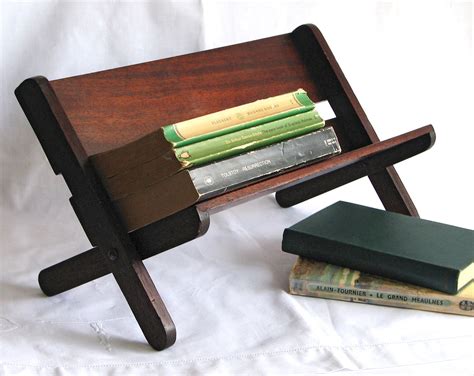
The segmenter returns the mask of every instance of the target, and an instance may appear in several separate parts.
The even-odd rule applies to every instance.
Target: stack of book
[[[235,107],[163,127],[140,139],[118,148],[92,156],[91,161],[109,196],[129,231],[136,229],[175,213],[200,201],[301,165],[311,163],[340,153],[341,149],[332,126],[325,127],[325,120],[319,110],[321,104],[313,103],[303,89]]]
[[[307,218],[284,231],[282,247],[284,251],[299,255],[290,274],[290,294],[364,303],[474,316],[474,231],[457,227],[344,202],[338,202]]]

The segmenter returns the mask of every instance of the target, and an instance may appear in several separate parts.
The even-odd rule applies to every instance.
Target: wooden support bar
[[[205,201],[196,205],[200,210],[212,213],[218,212],[227,208],[276,191],[282,191],[277,193],[277,199],[281,206],[290,206],[315,196],[328,190],[370,174],[374,174],[389,166],[429,149],[435,141],[435,135],[433,126],[429,125],[387,140],[344,153],[330,159],[291,171],[269,179],[261,181],[235,191]],[[302,184],[306,184],[305,192],[298,195],[297,190],[301,189]],[[304,183],[309,180],[308,184]]]
[[[199,211],[196,207],[190,207],[171,216],[130,233],[131,238],[136,246],[141,261],[203,235],[209,227],[209,213]],[[103,252],[97,246],[78,255],[51,266],[41,271],[39,277],[39,283],[42,291],[50,297],[111,273],[111,269],[107,267]]]
[[[91,249],[59,263],[51,266],[41,271],[38,277],[39,284],[43,292],[48,296],[52,296],[66,291],[103,276],[109,273],[108,269],[103,258],[103,253],[96,247]]]
[[[385,170],[385,168],[422,152],[430,148],[435,141],[435,135],[433,127],[429,125],[379,143],[370,145],[341,155],[337,166],[331,167],[329,163],[321,168],[319,174],[324,174],[298,184],[276,192],[276,199],[280,206],[285,207],[289,207],[365,176],[373,175]]]

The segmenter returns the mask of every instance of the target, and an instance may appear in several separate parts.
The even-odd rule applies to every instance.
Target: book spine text
[[[230,134],[224,135],[175,149],[176,156],[183,164],[186,167],[196,166],[236,155],[269,145],[278,142],[309,133],[324,126],[324,120],[314,111],[310,111],[287,118],[282,119],[250,128],[241,130]]]
[[[336,135],[332,127],[327,127],[315,132],[285,141],[227,159],[189,170],[191,176],[196,189],[200,195],[200,200],[216,196],[229,190],[237,188],[249,183],[305,163],[312,162],[337,154],[341,151]]]
[[[474,316],[473,301],[463,297],[444,294],[438,296],[418,294],[408,294],[396,290],[392,291],[388,290],[381,291],[373,289],[365,289],[352,286],[341,286],[297,279],[290,279],[290,293],[300,295],[331,299],[371,304],[414,309],[470,316]],[[472,309],[465,309],[468,305]]]
[[[250,103],[217,112],[163,127],[165,138],[175,146],[173,147],[179,147],[243,129],[297,114],[314,109],[314,104],[309,98],[304,90],[300,89],[298,91],[260,100]]]

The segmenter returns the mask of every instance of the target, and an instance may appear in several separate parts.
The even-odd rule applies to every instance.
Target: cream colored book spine
[[[163,127],[164,136],[175,147],[179,147],[211,138],[280,119],[314,109],[315,105],[309,98],[306,92],[301,89],[296,90],[296,91],[256,101],[180,122]]]

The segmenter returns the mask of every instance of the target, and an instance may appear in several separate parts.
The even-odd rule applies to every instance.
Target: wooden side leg
[[[175,327],[141,260],[142,257],[123,226],[88,160],[86,153],[48,80],[43,77],[36,77],[25,81],[14,91],[19,101],[45,151],[56,174],[62,174],[72,194],[71,203],[91,243],[96,247],[84,253],[42,271],[39,277],[40,286],[47,295],[53,295],[77,286],[108,273],[112,272],[118,283],[150,345],[156,349],[163,349],[173,344],[176,337]],[[169,242],[170,247],[179,242]]]
[[[129,234],[136,247],[139,258],[143,260],[201,236],[206,232],[209,226],[209,213],[198,211],[195,207],[191,207],[159,221],[137,230]],[[106,265],[109,258],[107,254],[102,252],[97,246],[89,250],[47,268],[41,271],[38,278],[41,289],[49,297],[66,291],[111,273],[110,268]],[[74,208],[75,201],[71,199]],[[75,207],[76,213],[80,212]],[[164,238],[163,234],[169,235]]]
[[[47,296],[52,296],[63,292],[103,276],[110,272],[102,254],[97,247],[95,247],[87,251],[49,267],[41,271],[38,277],[40,287]]]
[[[149,344],[155,349],[162,350],[173,345],[176,339],[176,328],[149,274],[141,260],[134,260],[128,265],[119,269],[113,273],[116,280]]]
[[[374,130],[336,60],[326,41],[318,28],[313,25],[303,25],[293,31],[292,37],[315,82],[321,97],[327,99],[333,108],[338,120],[337,132],[344,150],[354,150],[370,144],[380,142]],[[418,212],[394,167],[390,167],[370,173],[369,178],[384,206],[387,210],[413,216],[418,216]],[[278,202],[285,206],[289,206],[301,201],[294,187],[277,194]],[[318,194],[328,190],[324,188],[320,188],[315,185],[306,184],[298,188],[305,188],[308,192],[305,197]],[[330,180],[326,179],[328,186],[332,186]],[[343,176],[343,180],[348,180]]]
[[[378,173],[369,175],[370,180],[385,209],[389,211],[395,212],[416,217],[420,216],[413,202],[393,165]]]
[[[149,274],[141,260],[136,260],[120,262],[118,267],[114,267],[115,262],[118,261],[118,254],[113,249],[105,253],[100,251],[97,246],[90,250],[42,270],[39,275],[39,283],[42,290],[47,296],[53,296],[103,276],[113,271],[114,276],[149,344],[157,350],[162,350],[174,344],[176,337],[176,331],[175,326]]]

